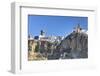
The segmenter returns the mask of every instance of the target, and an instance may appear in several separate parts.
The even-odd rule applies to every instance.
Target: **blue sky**
[[[80,24],[82,28],[83,28],[87,29],[88,21],[88,17],[84,17],[72,16],[52,16],[48,15],[50,16],[42,15],[28,15],[28,34],[32,36],[38,36],[39,35],[41,30],[44,30],[45,33],[46,31],[46,35],[49,36],[53,35],[58,36],[64,36],[72,32],[73,28],[76,26],[78,25],[76,24]]]

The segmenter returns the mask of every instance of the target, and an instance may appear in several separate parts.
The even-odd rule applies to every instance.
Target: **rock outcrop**
[[[61,45],[58,45],[56,50],[59,51],[60,55],[60,58],[67,59],[73,58],[71,59],[80,58],[88,58],[88,35],[85,33],[84,32],[80,33],[72,32],[74,33],[72,33],[69,35],[63,40],[62,41],[60,44]]]

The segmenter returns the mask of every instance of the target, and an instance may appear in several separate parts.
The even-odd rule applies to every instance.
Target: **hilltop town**
[[[35,36],[33,37],[29,35],[28,38],[28,58],[29,62],[31,60],[45,60],[60,59],[67,59],[82,58],[86,58],[88,57],[87,53],[88,55],[88,45],[87,47],[88,41],[88,37],[87,33],[83,31],[84,30],[80,27],[79,23],[74,29],[72,33],[71,33],[67,36],[66,37],[62,36],[46,36],[45,32],[42,30],[41,29],[40,34],[39,36]]]

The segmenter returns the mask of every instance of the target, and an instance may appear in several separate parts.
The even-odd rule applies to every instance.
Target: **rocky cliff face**
[[[55,51],[54,49],[53,55],[47,58],[50,59],[75,59],[84,58],[88,58],[88,35],[87,34],[83,32],[79,33],[75,32],[73,32],[66,37],[66,38],[61,41],[61,42],[57,47]]]
[[[60,58],[67,59],[73,58],[71,59],[78,58],[87,58],[88,56],[88,35],[85,33],[78,33],[74,32],[69,35],[63,40],[62,41],[60,44],[60,45],[57,46],[57,51],[59,51],[60,55],[59,54]]]

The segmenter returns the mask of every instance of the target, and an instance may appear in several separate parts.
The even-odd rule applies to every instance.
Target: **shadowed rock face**
[[[78,33],[74,32],[69,35],[63,40],[61,42],[57,47],[54,53],[55,57],[54,55],[55,58],[57,56],[58,60],[59,58],[64,59],[70,59],[83,58],[88,58],[88,35],[85,33]]]

